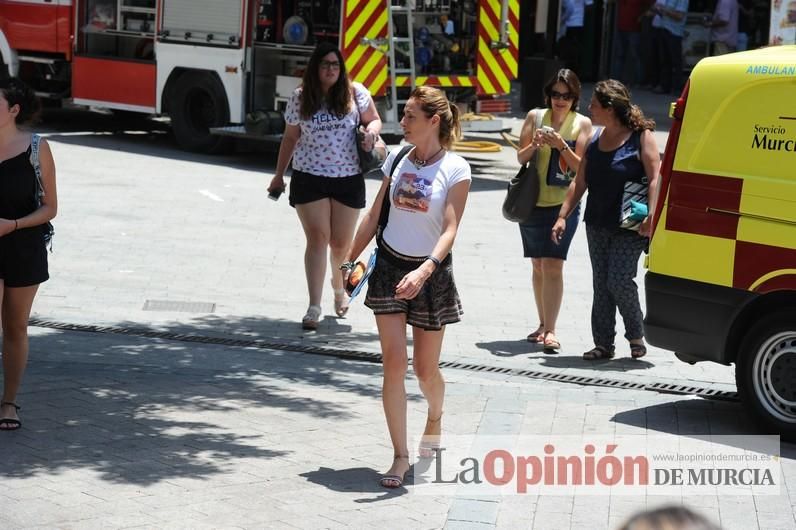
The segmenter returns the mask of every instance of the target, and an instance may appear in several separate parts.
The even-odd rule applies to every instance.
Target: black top
[[[641,183],[645,181],[645,172],[641,159],[641,131],[634,131],[625,143],[615,150],[605,152],[599,149],[599,137],[595,138],[589,145],[585,154],[587,161],[585,176],[588,193],[588,198],[584,216],[584,222],[593,226],[609,228],[618,228],[621,220],[622,201],[625,182]]]
[[[15,220],[28,215],[37,209],[37,203],[36,198],[37,188],[35,171],[30,161],[31,151],[30,146],[26,151],[4,161],[0,161],[0,218]],[[21,229],[4,236],[4,238],[18,239],[35,234],[39,239],[42,235],[42,227],[31,227],[33,228]]]

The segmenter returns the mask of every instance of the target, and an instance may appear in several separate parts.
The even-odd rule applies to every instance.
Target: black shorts
[[[451,253],[446,257],[427,280],[416,297],[410,300],[395,299],[395,287],[406,274],[415,269],[427,259],[423,257],[410,257],[398,253],[380,240],[375,268],[368,281],[368,288],[365,303],[376,315],[402,313],[406,314],[408,324],[425,330],[436,331],[448,324],[459,322],[463,311],[453,276]]]
[[[297,170],[293,170],[290,182],[289,195],[289,204],[294,207],[298,204],[304,204],[327,198],[335,200],[349,207],[359,209],[364,208],[366,203],[365,179],[362,174],[343,177],[327,177],[319,176]]]
[[[12,288],[37,285],[49,279],[47,253],[44,237],[43,227],[37,226],[18,230],[0,238],[0,278],[3,282],[5,287]]]

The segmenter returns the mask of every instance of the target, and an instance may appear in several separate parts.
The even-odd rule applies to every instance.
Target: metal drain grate
[[[383,355],[373,352],[351,350],[258,340],[188,334],[166,331],[160,331],[144,328],[126,328],[111,326],[99,326],[59,322],[40,319],[30,319],[30,326],[67,331],[114,334],[196,343],[287,351],[332,356],[337,358],[380,363]],[[684,385],[665,383],[643,383],[599,377],[582,376],[566,374],[465,363],[442,361],[439,367],[500,374],[583,385],[642,390],[681,395],[693,395],[709,399],[737,401],[738,397],[736,392],[723,391],[694,385]]]
[[[199,302],[188,302],[164,300],[146,300],[142,310],[147,311],[160,311],[179,312],[202,313],[213,313],[215,310],[215,303]]]

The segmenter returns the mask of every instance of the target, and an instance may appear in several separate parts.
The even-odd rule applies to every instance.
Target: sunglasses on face
[[[336,70],[340,68],[340,63],[337,61],[332,62],[323,60],[325,61],[320,61],[320,68],[325,69],[334,69]]]
[[[568,92],[566,93],[556,92],[558,91],[553,90],[550,94],[550,98],[556,100],[561,99],[566,101],[570,101],[574,99],[575,98],[574,94]]]

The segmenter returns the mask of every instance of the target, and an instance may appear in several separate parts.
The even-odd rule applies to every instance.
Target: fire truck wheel
[[[226,93],[220,81],[211,74],[202,72],[186,72],[177,79],[168,106],[174,133],[178,143],[186,150],[211,153],[223,152],[231,144],[228,138],[210,133],[209,128],[227,125],[229,120],[229,111]]]
[[[764,430],[781,435],[784,440],[796,441],[796,311],[787,310],[765,314],[751,327],[741,345],[736,364],[736,379],[739,395],[743,404],[752,417]]]

